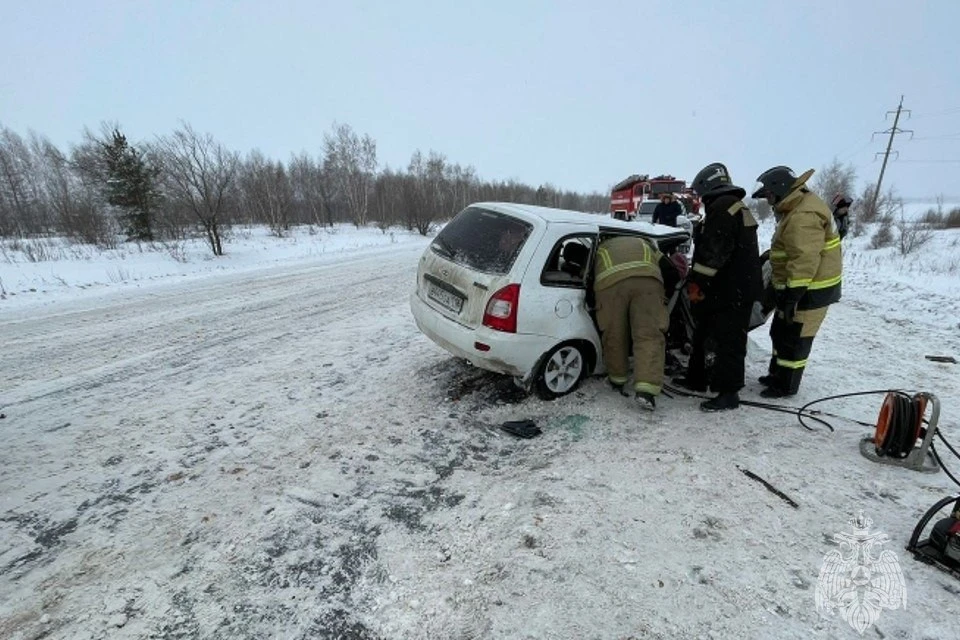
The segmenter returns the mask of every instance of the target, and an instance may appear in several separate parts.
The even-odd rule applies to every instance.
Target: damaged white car
[[[539,396],[548,400],[572,392],[587,375],[604,373],[601,343],[591,310],[587,304],[587,289],[594,250],[599,239],[619,235],[638,235],[653,241],[668,256],[688,243],[691,235],[682,229],[646,223],[616,221],[612,217],[509,203],[482,203],[469,206],[444,227],[421,257],[410,305],[420,331],[441,347],[483,369],[511,376],[524,388],[535,390]]]

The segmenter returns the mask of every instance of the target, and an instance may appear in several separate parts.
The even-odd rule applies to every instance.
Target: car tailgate
[[[470,328],[475,328],[481,325],[487,303],[491,295],[508,283],[509,277],[489,274],[467,268],[442,256],[429,248],[421,259],[418,272],[417,290],[419,298],[439,313],[452,320]]]

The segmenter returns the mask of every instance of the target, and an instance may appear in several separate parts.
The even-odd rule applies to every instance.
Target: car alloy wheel
[[[549,399],[564,395],[575,389],[582,378],[586,367],[586,363],[583,352],[575,345],[563,345],[554,349],[545,359],[538,382],[538,391],[540,396]]]

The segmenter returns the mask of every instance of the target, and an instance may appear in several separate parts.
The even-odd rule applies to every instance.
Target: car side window
[[[586,279],[594,241],[594,236],[586,234],[567,236],[559,240],[552,249],[541,274],[541,284],[545,286],[577,288],[585,288]]]

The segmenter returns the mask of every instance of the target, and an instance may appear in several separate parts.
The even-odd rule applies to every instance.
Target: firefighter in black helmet
[[[757,222],[742,200],[746,193],[744,189],[733,184],[726,167],[720,163],[713,163],[703,168],[693,180],[691,187],[700,197],[705,207],[705,215],[695,239],[693,265],[688,279],[687,293],[694,312],[696,326],[693,351],[686,376],[674,382],[693,390],[704,391],[709,387],[717,396],[699,405],[706,411],[719,411],[738,408],[740,391],[743,387],[748,328],[754,303],[762,293],[762,277],[757,236]]]
[[[772,354],[768,374],[759,380],[767,387],[760,395],[769,398],[780,398],[797,394],[815,336],[827,314],[827,308],[841,298],[842,264],[841,238],[828,205],[805,185],[814,170],[808,170],[798,177],[788,166],[778,166],[767,170],[757,178],[758,186],[752,197],[767,200],[773,208],[778,221],[771,245],[770,256],[773,283],[777,298],[777,310],[771,326]]]

